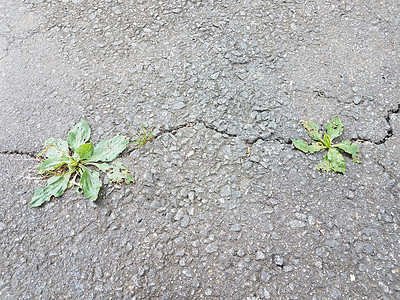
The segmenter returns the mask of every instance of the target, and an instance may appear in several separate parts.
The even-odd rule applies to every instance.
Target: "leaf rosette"
[[[328,150],[327,154],[323,157],[323,162],[317,166],[317,169],[326,171],[339,172],[345,174],[346,164],[341,152],[344,152],[351,155],[353,162],[360,163],[359,152],[359,147],[348,140],[345,140],[337,144],[332,144],[333,140],[340,136],[343,132],[344,127],[339,117],[337,116],[332,119],[332,121],[328,122],[326,126],[326,132],[322,135],[319,133],[320,129],[318,125],[311,121],[303,121],[302,123],[311,138],[316,142],[309,144],[302,140],[291,139],[295,147],[305,153],[312,153],[317,152],[323,149],[327,149]]]
[[[128,184],[134,182],[126,167],[121,163],[118,162],[112,165],[104,163],[110,162],[117,158],[126,148],[130,138],[118,135],[110,139],[102,141],[96,146],[89,142],[91,131],[87,122],[83,119],[70,130],[66,141],[61,139],[54,138],[48,139],[45,143],[45,150],[38,155],[46,158],[40,165],[38,169],[38,173],[50,177],[47,182],[47,186],[43,188],[37,188],[29,205],[33,207],[37,207],[50,200],[53,196],[58,197],[62,195],[67,188],[75,187],[76,192],[82,192],[90,201],[96,201],[102,184],[99,172],[90,168],[90,165],[98,168],[100,171],[107,172],[109,179],[113,182]]]

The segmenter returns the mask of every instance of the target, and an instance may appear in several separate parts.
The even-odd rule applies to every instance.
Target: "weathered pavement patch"
[[[384,4],[361,1],[351,4],[310,1],[305,4],[278,1],[220,4],[215,1],[161,4],[157,1],[105,3],[73,1],[5,1],[0,4],[0,76],[0,153],[0,200],[0,299],[51,299],[55,298],[122,299],[398,299],[400,289],[399,264],[400,147],[399,84],[399,4],[388,1]],[[36,187],[45,183],[35,172],[39,162],[34,158],[48,137],[63,137],[81,117],[87,119],[93,131],[94,141],[140,129],[143,122],[156,127],[156,139],[139,150],[128,149],[120,159],[133,173],[137,183],[128,186],[108,185],[106,179],[98,201],[94,204],[71,191],[38,209],[31,209],[27,205]],[[359,142],[362,164],[354,164],[346,156],[346,175],[320,173],[315,170],[323,155],[305,155],[288,143],[290,137],[307,138],[299,122],[302,118],[324,124],[337,113],[345,124],[345,137]]]

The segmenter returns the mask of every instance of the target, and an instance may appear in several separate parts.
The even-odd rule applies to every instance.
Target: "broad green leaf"
[[[50,171],[53,171],[59,167],[70,162],[71,162],[70,158],[65,156],[60,156],[62,157],[54,157],[47,159],[40,165],[39,164],[39,169],[38,173],[41,174],[46,173]]]
[[[102,184],[99,177],[99,173],[86,167],[82,166],[81,165],[83,172],[81,176],[80,183],[84,196],[88,198],[91,201],[96,201],[100,188]]]
[[[317,169],[320,170],[331,171],[336,172],[340,172],[344,174],[345,174],[345,169],[346,165],[342,155],[340,153],[337,149],[331,148],[330,148],[327,153],[324,157],[323,162],[322,164],[318,164]]]
[[[340,136],[343,132],[343,125],[339,117],[334,117],[331,122],[328,122],[326,126],[327,130],[327,133],[330,137],[332,142],[335,138],[336,138]]]
[[[319,132],[319,126],[313,122],[311,121],[303,121],[302,123],[304,127],[308,132],[309,135],[312,139],[323,143],[322,137],[321,136]]]
[[[78,123],[69,131],[67,141],[73,151],[74,151],[81,145],[85,143],[89,140],[91,131],[89,126],[87,122],[83,119],[82,119],[80,123]]]
[[[67,156],[69,151],[68,147],[68,143],[64,140],[55,138],[51,138],[45,141],[45,149],[39,156],[45,155],[48,158]]]
[[[328,152],[328,158],[331,162],[332,166],[332,170],[336,172],[341,172],[344,174],[345,174],[345,170],[346,164],[342,155],[337,149],[331,148]]]
[[[29,204],[29,206],[33,207],[37,207],[42,205],[45,202],[50,200],[51,196],[50,194],[50,196],[46,193],[44,188],[40,187],[35,190],[32,200]]]
[[[301,140],[291,139],[293,143],[294,146],[298,149],[306,153],[308,152],[308,145],[305,141]]]
[[[70,175],[71,174],[65,174],[67,175],[58,176],[54,176],[49,179],[48,180],[48,186],[44,188],[48,193],[56,197],[58,197],[62,195],[66,189],[69,181]]]
[[[81,160],[89,158],[93,153],[94,149],[92,142],[91,142],[79,146],[75,151],[73,158],[78,161]]]
[[[120,183],[124,182],[127,184],[131,183],[134,181],[130,174],[128,173],[128,169],[121,163],[116,161],[115,165],[111,165],[103,163],[102,164],[94,163],[92,164],[94,165],[102,171],[107,173],[108,175],[109,180],[112,182]]]
[[[37,188],[34,193],[34,195],[30,203],[29,202],[29,206],[34,207],[40,206],[41,205],[45,202],[50,200],[52,196],[57,197],[61,196],[67,188],[69,179],[70,178],[70,174],[66,174],[68,175],[56,176],[52,177],[47,181],[48,185],[44,188]]]
[[[334,145],[334,147],[336,147],[346,152],[347,153],[352,155],[352,161],[358,163],[362,162],[361,161],[359,157],[359,149],[357,145],[353,144],[348,140],[346,140],[338,144]]]
[[[316,142],[318,143],[312,143],[312,144],[308,146],[308,151],[311,153],[317,152],[321,150],[322,149],[326,148],[322,143]]]
[[[331,147],[331,139],[328,134],[325,133],[323,138],[324,140],[324,145],[329,148]]]
[[[300,150],[306,153],[310,152],[311,153],[317,152],[324,148],[326,148],[322,143],[316,142],[318,143],[313,143],[310,145],[308,145],[305,141],[301,140],[299,140],[291,139],[295,147]]]
[[[109,162],[117,158],[120,153],[125,149],[129,141],[128,137],[122,136],[116,136],[110,139],[101,141],[95,148],[91,157],[86,160],[86,163],[93,162],[98,162],[100,161],[105,162]]]

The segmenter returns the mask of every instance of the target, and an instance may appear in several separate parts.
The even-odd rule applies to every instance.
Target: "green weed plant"
[[[132,144],[138,149],[145,145],[148,142],[152,139],[153,139],[153,131],[150,127],[149,129],[144,123],[143,126],[142,131],[138,131],[135,135],[132,135],[131,139],[133,140]]]
[[[129,173],[127,168],[118,162],[112,165],[104,162],[111,162],[121,153],[125,150],[129,141],[127,137],[118,135],[110,139],[102,141],[95,146],[89,141],[91,132],[90,128],[87,122],[83,119],[71,129],[68,134],[67,140],[52,138],[45,142],[45,150],[37,157],[47,157],[39,166],[38,173],[50,177],[47,182],[47,186],[37,188],[29,205],[32,207],[37,207],[48,201],[53,197],[60,197],[66,189],[74,187],[78,193],[82,193],[91,201],[96,201],[102,184],[99,172],[88,166],[94,166],[99,170],[107,173],[110,181],[118,183],[124,182],[128,184],[134,181]]]
[[[317,166],[317,169],[326,171],[339,172],[345,174],[346,164],[342,155],[341,152],[344,152],[350,154],[353,162],[360,163],[359,152],[359,147],[348,140],[345,140],[337,144],[332,144],[333,140],[340,136],[343,132],[344,127],[339,117],[334,117],[326,126],[326,132],[322,135],[320,134],[318,125],[311,121],[303,121],[302,124],[307,131],[309,135],[315,142],[310,145],[306,142],[302,140],[291,139],[296,148],[306,153],[312,153],[317,152],[323,149],[327,149],[328,150],[327,154],[323,157],[323,162]]]

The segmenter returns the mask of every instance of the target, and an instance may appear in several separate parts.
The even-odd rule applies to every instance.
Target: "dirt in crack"
[[[249,155],[249,148],[253,145],[260,140],[268,142],[278,142],[284,144],[290,145],[291,143],[290,138],[287,139],[275,137],[276,138],[270,137],[265,137],[259,136],[252,138],[248,138],[240,137],[240,135],[230,133],[225,130],[221,130],[211,125],[205,121],[197,119],[193,121],[180,124],[170,128],[161,130],[156,134],[155,134],[151,140],[152,141],[164,135],[169,133],[173,134],[180,130],[180,129],[193,127],[199,124],[201,124],[208,129],[227,136],[233,138],[240,138],[243,143],[247,145],[247,151]],[[124,152],[121,157],[126,157],[138,148],[131,148]]]
[[[385,118],[388,124],[389,124],[389,128],[385,137],[379,141],[377,142],[374,143],[378,145],[385,143],[388,139],[394,135],[393,128],[391,124],[391,117],[393,114],[397,114],[400,113],[400,102],[397,107],[397,108],[389,110],[388,109],[387,115]]]
[[[0,151],[0,154],[3,155],[17,155],[28,156],[32,158],[37,159],[37,155],[33,153],[20,151],[16,150],[12,150],[14,151]]]
[[[172,133],[180,129],[185,128],[196,126],[198,124],[203,124],[205,128],[216,132],[222,134],[235,138],[240,137],[239,135],[230,133],[225,130],[220,130],[216,128],[208,123],[202,120],[194,120],[196,121],[184,123],[169,129],[160,131],[159,133],[154,136],[154,139],[158,137],[167,133]],[[278,142],[284,144],[291,144],[291,143],[290,139],[277,138],[267,137],[269,138],[259,136],[251,139],[247,138],[241,138],[244,143],[251,146],[260,140],[267,141],[273,141]]]
[[[389,128],[386,133],[386,134],[381,140],[375,141],[371,139],[366,138],[362,138],[359,136],[356,138],[351,139],[352,142],[361,142],[359,143],[368,142],[376,145],[380,145],[383,144],[390,138],[394,135],[393,128],[391,124],[391,117],[393,114],[397,114],[400,113],[400,102],[397,107],[397,108],[392,109],[387,111],[387,115],[386,115],[385,119],[389,126]]]

